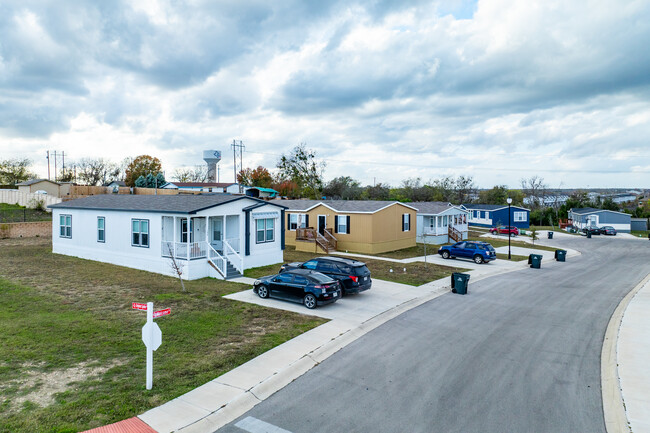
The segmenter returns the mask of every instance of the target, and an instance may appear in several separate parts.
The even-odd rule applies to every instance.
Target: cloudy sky
[[[244,165],[274,167],[279,156],[303,141],[326,162],[325,179],[348,174],[366,184],[382,182],[397,185],[404,178],[419,177],[424,181],[448,175],[472,175],[480,188],[501,184],[518,187],[520,178],[540,175],[550,187],[650,187],[650,3],[646,1],[462,0],[432,1],[380,0],[371,1],[239,0],[209,1],[59,1],[1,0],[0,5],[0,159],[26,157],[34,160],[34,169],[42,176],[47,176],[46,151],[65,151],[67,161],[88,157],[102,157],[115,161],[145,153],[159,157],[169,178],[175,168],[200,164],[203,149],[222,150],[221,181],[232,181],[232,139],[245,142]]]

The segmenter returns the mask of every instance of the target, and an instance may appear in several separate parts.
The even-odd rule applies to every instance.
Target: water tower
[[[221,159],[221,152],[217,150],[204,150],[203,153],[203,160],[207,163],[208,171],[208,175],[207,182],[217,182],[217,164]]]

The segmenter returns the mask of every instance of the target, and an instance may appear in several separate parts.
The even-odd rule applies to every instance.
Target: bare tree
[[[533,176],[527,179],[523,177],[521,180],[522,190],[524,194],[524,197],[529,197],[531,208],[536,208],[540,206],[543,202],[548,186],[544,183],[544,179],[538,176]]]
[[[208,177],[207,165],[197,165],[193,167],[185,167],[174,170],[173,179],[179,182],[199,182],[201,183],[206,181]]]
[[[167,245],[170,261],[170,266],[174,274],[177,275],[181,283],[182,291],[186,292],[182,276],[183,272],[184,265],[177,260],[170,242],[168,242]]]
[[[120,176],[120,166],[102,158],[92,159],[94,158],[82,158],[76,166],[77,168],[77,177],[80,182],[89,185],[102,185],[114,180],[118,180]]]

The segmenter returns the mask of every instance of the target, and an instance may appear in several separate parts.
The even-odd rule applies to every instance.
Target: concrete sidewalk
[[[625,310],[619,331],[617,346],[617,359],[621,390],[627,418],[632,431],[636,433],[650,433],[650,296],[650,282],[647,282],[636,294]]]

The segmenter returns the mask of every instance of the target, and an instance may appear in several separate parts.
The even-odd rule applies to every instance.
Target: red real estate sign
[[[132,308],[135,309],[142,310],[146,311],[147,309],[147,304],[139,303],[134,303],[136,302],[132,303]]]
[[[153,312],[153,318],[157,318],[165,315],[169,315],[171,313],[171,309],[170,308],[166,308],[168,309],[165,309]]]

